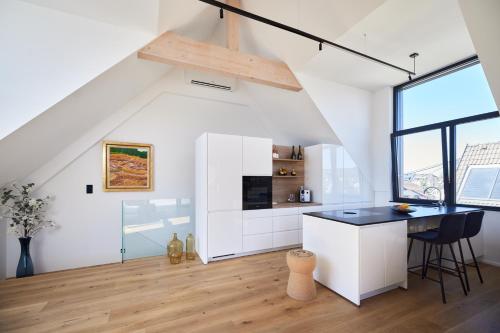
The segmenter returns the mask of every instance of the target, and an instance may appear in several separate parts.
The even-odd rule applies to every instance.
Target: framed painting
[[[149,144],[129,143],[121,142],[103,141],[103,191],[153,191],[153,145]]]

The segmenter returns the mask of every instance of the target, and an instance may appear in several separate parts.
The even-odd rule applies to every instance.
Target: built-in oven
[[[272,176],[243,176],[243,193],[242,197],[243,201],[243,210],[264,209],[268,208],[272,208]]]

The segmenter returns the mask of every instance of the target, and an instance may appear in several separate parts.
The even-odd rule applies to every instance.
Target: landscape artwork
[[[152,181],[152,168],[153,146],[149,144],[141,144],[104,141],[103,144],[103,175],[104,191],[151,191],[153,188]]]

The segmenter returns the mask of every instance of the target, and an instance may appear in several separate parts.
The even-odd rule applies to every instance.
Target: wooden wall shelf
[[[303,160],[297,160],[291,159],[292,147],[290,146],[283,146],[277,145],[276,147],[279,154],[280,158],[273,158],[273,202],[286,202],[291,193],[295,194],[297,199],[299,194],[298,191],[300,187],[304,185],[305,175],[304,171],[305,167],[304,159],[307,158],[303,155]],[[283,176],[278,174],[281,167],[288,169],[288,175]],[[297,172],[297,176],[291,176],[290,173],[293,168]],[[295,147],[295,152],[298,153],[298,147]],[[304,151],[302,147],[302,155]]]
[[[304,178],[304,176],[298,176],[300,175],[295,176],[291,176],[287,175],[285,176],[277,175],[272,176],[275,178]]]
[[[283,159],[279,158],[281,159],[273,159],[273,161],[278,162],[302,162],[303,164],[304,160],[299,160],[287,159]]]

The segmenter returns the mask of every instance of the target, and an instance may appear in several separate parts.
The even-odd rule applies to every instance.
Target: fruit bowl
[[[416,209],[410,206],[406,205],[395,205],[391,207],[394,211],[401,213],[408,214],[416,211]]]

